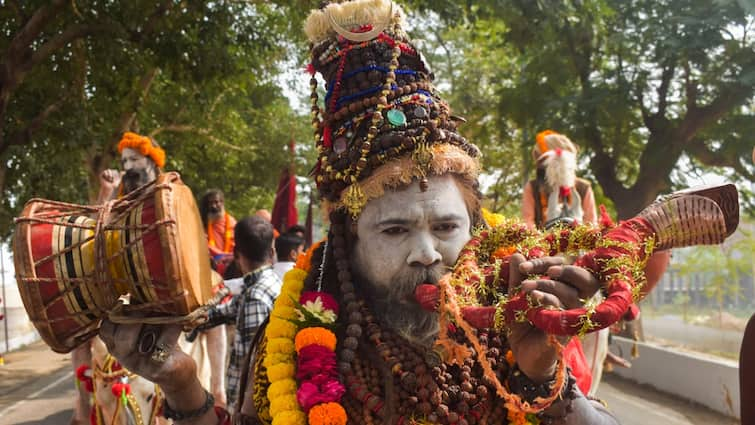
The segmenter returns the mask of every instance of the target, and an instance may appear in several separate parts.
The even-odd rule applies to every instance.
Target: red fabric
[[[636,303],[635,305],[634,303],[629,306],[629,307],[624,315],[623,320],[630,321],[636,320],[640,315],[640,310]]]
[[[76,370],[75,374],[77,379],[84,387],[87,392],[92,393],[94,389],[92,377],[87,373],[91,368],[85,364],[81,364]]]
[[[305,247],[310,247],[313,242],[313,219],[312,215],[313,213],[312,209],[313,203],[312,196],[310,193],[309,203],[308,203],[306,219],[305,220]]]
[[[601,204],[599,208],[600,212],[599,225],[601,229],[607,229],[612,228],[616,225],[610,216],[607,211],[605,205]]]
[[[575,337],[566,345],[563,353],[567,366],[571,368],[572,375],[575,377],[577,385],[583,394],[588,394],[592,381],[591,371],[584,354],[580,340]]]
[[[218,425],[231,425],[232,423],[231,419],[231,415],[223,408],[219,406],[214,406],[214,409],[218,419]]]
[[[271,221],[273,225],[279,232],[283,232],[289,227],[298,224],[298,213],[296,205],[296,177],[293,171],[293,166],[289,165],[282,171],[277,190],[273,208]],[[291,140],[290,147],[293,162],[294,142]]]

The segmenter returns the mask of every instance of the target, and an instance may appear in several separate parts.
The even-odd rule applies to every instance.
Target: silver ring
[[[167,359],[169,357],[170,349],[167,345],[163,344],[158,344],[154,349],[151,356],[151,360],[160,363],[164,363]]]
[[[145,355],[150,354],[155,348],[159,334],[159,328],[154,326],[144,325],[141,330],[139,339],[137,345],[137,349],[140,354]]]

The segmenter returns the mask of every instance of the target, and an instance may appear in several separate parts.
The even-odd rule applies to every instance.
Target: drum
[[[151,318],[169,316],[177,323],[211,298],[210,260],[202,224],[193,195],[176,172],[160,174],[157,180],[118,199],[99,206],[86,206],[36,199],[30,200],[17,220],[13,245],[16,274],[20,293],[29,317],[46,343],[56,352],[66,353],[98,333],[100,320],[116,309],[122,315]],[[118,299],[126,295],[129,302],[125,305]]]

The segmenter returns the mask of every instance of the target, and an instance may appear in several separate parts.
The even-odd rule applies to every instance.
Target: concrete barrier
[[[620,337],[613,337],[612,351],[616,352],[617,345],[621,353],[633,363],[630,369],[616,367],[613,373],[638,383],[649,385],[659,390],[700,404],[730,417],[739,418],[740,404],[738,365],[736,361],[717,358],[703,354],[684,352],[648,343],[638,342],[639,357],[634,359],[629,358],[634,341]]]

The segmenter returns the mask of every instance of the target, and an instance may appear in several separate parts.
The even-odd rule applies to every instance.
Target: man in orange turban
[[[122,171],[111,169],[104,170],[100,177],[100,192],[98,198],[99,202],[103,202],[117,196],[121,196],[132,191],[141,186],[155,180],[165,164],[165,152],[153,139],[130,132],[126,132],[118,145],[118,150],[121,156]]]
[[[161,169],[165,164],[165,152],[153,139],[130,132],[125,132],[118,145],[118,150],[121,156],[122,171],[114,169],[105,169],[100,176],[100,189],[97,202],[99,204],[124,195],[142,186],[155,180]],[[90,407],[89,402],[90,396],[81,385],[75,404],[72,424],[88,424]],[[72,363],[76,371],[81,365],[92,365],[92,346],[90,341],[72,350]]]

